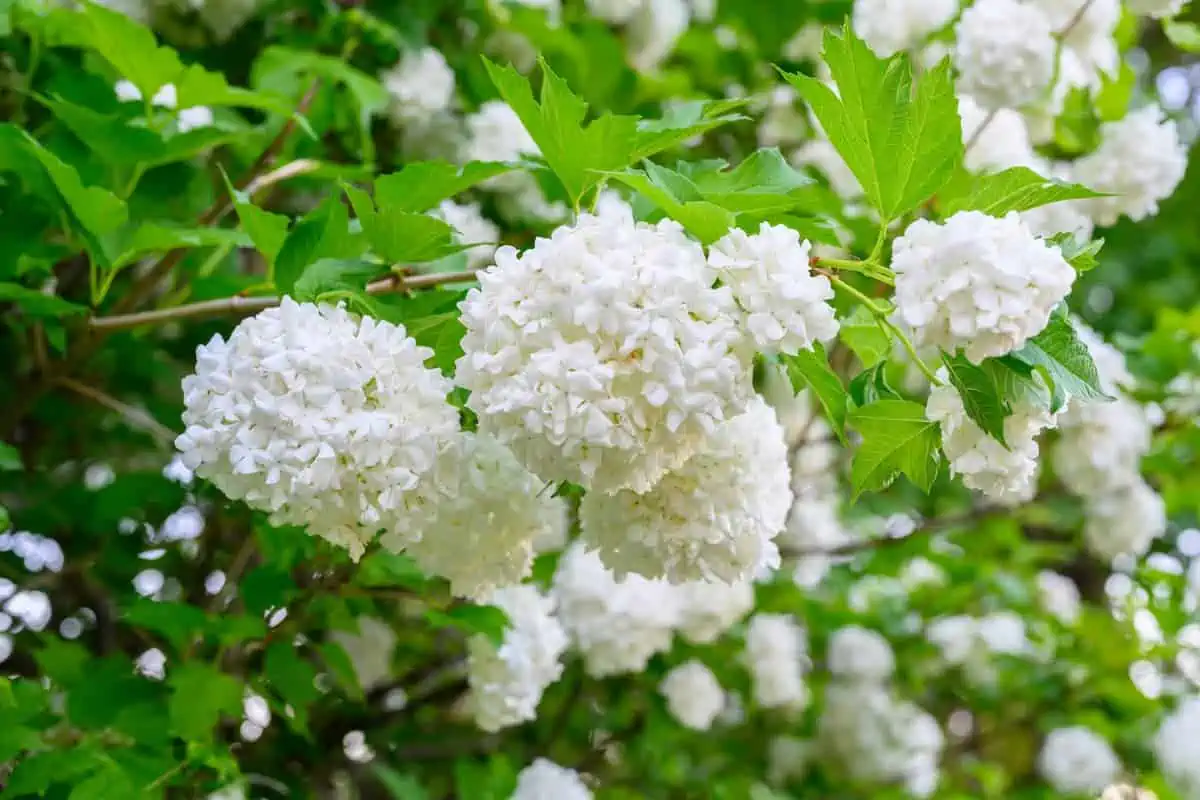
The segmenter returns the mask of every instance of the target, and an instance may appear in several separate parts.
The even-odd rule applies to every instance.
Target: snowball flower
[[[791,498],[786,444],[773,410],[759,398],[746,413],[719,427],[701,451],[643,495],[627,489],[611,495],[590,491],[581,502],[579,512],[582,540],[597,551],[605,564],[619,575],[632,573],[651,578],[665,578],[673,583],[701,580],[740,581],[750,577],[763,565],[776,566],[779,552],[772,541],[784,527]]]
[[[863,191],[857,177],[831,143],[825,139],[812,139],[793,151],[789,156],[789,162],[794,166],[799,167],[810,166],[825,176],[834,192],[844,200],[855,200],[862,197]]]
[[[539,149],[514,110],[505,101],[491,100],[482,104],[477,111],[467,116],[465,123],[467,136],[463,154],[464,160],[487,161],[516,161],[523,155],[535,155],[539,153]],[[486,185],[490,187],[499,186],[506,181],[513,182],[516,172],[492,178]]]
[[[1158,768],[1171,786],[1184,798],[1200,797],[1200,697],[1191,697],[1184,700],[1161,724],[1153,740],[1152,746]]]
[[[678,593],[675,588],[664,582],[648,580],[632,575],[620,582],[605,568],[597,555],[576,543],[561,556],[553,583],[553,593],[558,603],[559,618],[569,634],[573,645],[582,655],[587,673],[596,679],[618,674],[642,672],[651,657],[670,648],[674,630],[681,618]]]
[[[592,800],[593,794],[585,785],[576,771],[568,768],[562,767],[544,758],[539,758],[519,773],[516,788],[510,800]]]
[[[1033,166],[1037,158],[1024,117],[1013,109],[1001,109],[991,112],[983,108],[968,95],[961,94],[957,97],[964,145],[969,145],[965,152],[965,165],[969,171],[980,173],[990,173],[1018,166]]]
[[[790,616],[781,614],[759,613],[752,618],[747,630],[742,658],[753,679],[754,700],[761,708],[803,708],[809,703],[809,692],[803,678],[806,670],[807,648],[804,631]]]
[[[1081,613],[1081,599],[1079,590],[1074,581],[1063,575],[1043,569],[1036,577],[1036,582],[1040,603],[1047,613],[1059,620],[1064,625],[1074,625],[1078,620]]]
[[[1088,728],[1081,726],[1072,726],[1053,730],[1047,735],[1038,758],[1038,769],[1047,782],[1059,793],[1070,795],[1100,792],[1117,779],[1120,772],[1120,762],[1106,740]]]
[[[668,709],[672,716],[684,726],[699,731],[707,731],[725,706],[725,694],[716,678],[708,667],[696,660],[691,660],[672,669],[661,682],[659,690],[666,699]]]
[[[484,634],[476,634],[468,641],[468,664],[469,704],[479,728],[491,732],[535,719],[537,706],[546,688],[560,678],[563,668],[560,659],[568,644],[567,635],[554,615],[555,599],[542,595],[535,586],[523,585],[496,590],[485,601],[503,610],[508,617],[509,625],[499,648]]]
[[[460,204],[450,200],[445,200],[430,214],[445,222],[455,229],[455,242],[462,245],[475,245],[465,250],[467,270],[480,270],[491,263],[501,234],[498,226],[482,214],[478,203]]]
[[[799,107],[797,91],[789,84],[781,84],[772,88],[765,96],[757,133],[757,139],[760,147],[781,147],[798,143],[803,140],[808,129],[807,113]]]
[[[429,517],[419,528],[420,539],[389,532],[381,536],[381,544],[398,552],[405,549],[424,571],[449,578],[453,594],[474,599],[497,588],[519,583],[531,570],[537,538],[561,536],[565,520],[562,499],[521,466],[506,447],[490,436],[464,433],[443,450],[427,481],[435,492],[424,512]]]
[[[707,644],[715,641],[753,609],[755,598],[752,582],[745,580],[731,583],[697,581],[678,585],[677,590],[680,613],[678,629],[682,636],[694,644]]]
[[[941,425],[942,447],[953,474],[961,476],[965,486],[999,502],[1011,502],[1026,499],[1035,487],[1039,454],[1038,433],[1054,425],[1055,416],[1036,404],[1025,394],[1011,402],[1011,413],[1003,422],[1005,445],[989,435],[968,417],[960,395],[955,387],[947,382],[931,389],[926,408],[927,418]],[[939,377],[946,381],[946,372],[944,368],[939,371]]]
[[[455,75],[442,53],[433,48],[426,47],[421,49],[407,52],[396,66],[382,75],[383,84],[392,99],[391,113],[399,122],[420,122],[449,109],[454,99]]]
[[[956,26],[957,43],[954,53],[954,62],[960,73],[959,88],[969,94],[986,109],[1017,108],[1035,100],[1048,86],[1052,77],[1057,47],[1051,22],[1038,7],[1015,0],[976,0],[962,15]]]
[[[1160,18],[1170,18],[1181,12],[1188,0],[1127,0],[1126,6],[1135,14]]]
[[[458,413],[445,399],[452,386],[440,373],[424,366],[433,351],[417,345],[401,326],[348,313],[344,308],[301,304],[285,297],[281,304],[240,323],[226,342],[219,335],[197,349],[196,373],[183,379],[185,432],[175,440],[185,466],[212,482],[227,496],[269,513],[273,525],[306,525],[310,531],[348,549],[355,559],[385,523],[395,536],[405,536],[422,515],[414,512],[426,505],[426,477],[436,464],[438,452],[459,430]]]
[[[897,52],[916,47],[928,36],[946,25],[958,10],[958,0],[855,0],[853,10],[853,28],[875,53],[885,58]]]
[[[1074,402],[1058,420],[1062,433],[1052,452],[1057,475],[1068,489],[1077,495],[1089,497],[1120,489],[1139,480],[1141,460],[1150,449],[1152,432],[1146,414],[1140,405],[1124,396],[1110,402]]]
[[[890,677],[895,668],[895,659],[891,646],[883,636],[878,632],[854,625],[835,630],[828,644],[827,665],[831,674],[840,678],[867,681],[882,681]]]
[[[1086,509],[1087,517],[1084,528],[1084,539],[1088,549],[1098,557],[1110,559],[1123,554],[1144,555],[1153,541],[1165,533],[1167,521],[1164,500],[1144,481],[1139,480],[1120,490],[1090,498]]]
[[[964,615],[940,617],[930,622],[925,632],[928,641],[938,647],[945,666],[962,668],[971,679],[979,683],[987,683],[995,680],[994,655],[1019,656],[1029,654],[1030,648],[1023,619],[1013,612],[1000,611],[977,618]]]
[[[643,0],[639,12],[628,22],[627,39],[629,46],[629,62],[636,71],[645,72],[656,70],[670,54],[678,40],[688,29],[691,15],[688,0]]]
[[[627,206],[614,204],[600,217],[584,213],[574,225],[563,226],[522,254],[507,246],[497,250],[495,265],[479,275],[480,288],[472,290],[460,307],[466,330],[456,378],[472,392],[468,404],[479,415],[479,427],[510,445],[525,465],[545,480],[575,482],[595,492],[648,491],[668,470],[676,468],[706,444],[719,424],[744,408],[752,392],[748,354],[742,350],[734,303],[728,288],[716,289],[701,247],[687,238],[678,224],[665,220],[655,225],[635,223]]]
[[[1089,188],[1111,195],[1084,201],[1089,212],[1099,225],[1113,225],[1122,214],[1135,222],[1157,214],[1159,202],[1169,197],[1182,180],[1187,166],[1187,150],[1181,141],[1174,121],[1166,119],[1161,108],[1151,105],[1130,113],[1122,120],[1104,123],[1101,127],[1101,141],[1096,150],[1074,162],[1074,173],[1076,180]]]
[[[745,325],[758,349],[773,352],[793,353],[812,348],[815,342],[826,341],[836,336],[839,326],[833,309],[828,303],[835,295],[828,277],[812,274],[809,261],[811,245],[793,229],[763,222],[757,234],[751,235],[736,227],[710,247],[709,263],[725,285],[729,286],[744,315]]]
[[[1083,76],[1082,80],[1071,80],[1073,84],[1099,88],[1100,80],[1097,71],[1114,75],[1120,58],[1113,34],[1121,15],[1121,0],[1028,0],[1045,14],[1054,31],[1067,31],[1063,40],[1066,47],[1064,52],[1080,65]],[[1061,111],[1061,99],[1056,98],[1055,111]],[[1060,84],[1066,70],[1060,65]]]
[[[952,353],[961,348],[973,363],[1016,350],[1047,325],[1052,310],[1069,292],[1076,273],[1063,257],[1060,249],[1035,238],[1015,212],[999,220],[974,210],[957,213],[943,223],[917,219],[894,244],[892,266],[895,273],[897,317],[912,329],[917,347],[937,347]]]

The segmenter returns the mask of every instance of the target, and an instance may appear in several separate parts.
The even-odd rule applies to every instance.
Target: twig
[[[244,297],[238,296],[199,302],[175,307],[149,311],[92,318],[89,322],[90,329],[108,332],[177,320],[201,318],[234,314],[252,314],[277,305],[283,300],[280,296],[271,295],[259,297]],[[373,295],[435,287],[444,284],[474,280],[477,274],[474,270],[406,277],[394,276],[377,281],[367,286],[367,293]]]
[[[172,446],[177,434],[157,421],[145,411],[125,403],[97,389],[67,377],[61,377],[57,380],[58,384],[119,414],[132,427],[147,433],[166,446]]]

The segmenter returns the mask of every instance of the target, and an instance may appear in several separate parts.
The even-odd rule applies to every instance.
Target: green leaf
[[[1097,257],[1104,244],[1105,240],[1101,238],[1085,242],[1080,242],[1073,233],[1060,233],[1046,240],[1047,244],[1058,246],[1065,260],[1079,273],[1085,273],[1099,265]]]
[[[139,598],[123,615],[126,621],[136,626],[147,629],[162,636],[178,651],[184,651],[195,637],[204,635],[207,625],[207,617],[200,608],[185,603],[159,602]]]
[[[840,321],[839,339],[855,353],[864,368],[870,368],[887,358],[892,351],[892,343],[890,335],[879,323],[873,314],[863,306],[857,304],[850,316]]]
[[[297,223],[281,246],[275,260],[274,281],[277,288],[281,293],[292,294],[296,282],[308,266],[321,259],[350,257],[355,256],[353,239],[350,233],[348,211],[337,196],[331,196]]]
[[[1086,400],[1112,400],[1103,391],[1096,366],[1086,345],[1079,338],[1074,328],[1064,316],[1054,314],[1044,330],[1025,344],[1022,348],[1010,354],[1015,359],[1030,366],[1043,368],[1053,384],[1053,388]]]
[[[393,800],[429,800],[429,794],[415,777],[407,774],[402,774],[382,764],[375,763],[372,767],[376,775]]]
[[[1024,211],[1062,201],[1099,197],[1104,195],[1077,184],[1045,178],[1025,167],[1013,167],[998,173],[972,177],[965,187],[967,191],[965,195],[953,198],[940,198],[945,204],[945,214],[949,215],[964,210],[974,210],[1000,218],[1011,211]]]
[[[57,783],[73,784],[96,768],[100,760],[97,751],[82,747],[76,747],[32,753],[18,760],[4,787],[6,797],[19,797],[30,795],[43,796],[49,788]]]
[[[260,615],[271,609],[285,605],[297,591],[296,585],[288,572],[281,568],[265,564],[248,572],[242,580],[238,588],[239,594],[247,611],[252,614]]]
[[[1009,406],[1020,405],[1046,409],[1056,413],[1061,408],[1061,401],[1056,403],[1045,381],[1040,379],[1038,370],[1009,355],[1003,357],[986,359],[981,365],[990,375],[1000,395]]]
[[[851,479],[855,496],[866,490],[879,491],[890,485],[899,474],[903,473],[917,486],[928,493],[939,469],[940,434],[937,424],[927,419],[922,406],[906,400],[883,399],[849,412],[849,421],[862,436],[862,442],[854,455],[851,471]]]
[[[342,646],[333,641],[327,641],[319,645],[318,649],[327,668],[348,696],[352,698],[361,699],[364,694],[352,661]]]
[[[820,403],[837,436],[845,443],[845,428],[849,396],[840,379],[830,366],[823,346],[819,343],[814,343],[812,350],[802,350],[795,354],[780,354],[780,360],[786,369],[794,390],[798,393],[805,388],[810,388]]]
[[[442,161],[426,161],[407,164],[400,171],[377,178],[374,185],[374,198],[381,211],[425,212],[441,202],[489,179],[512,170],[514,166],[500,162],[470,162],[464,165],[457,165]]]
[[[392,208],[377,210],[370,197],[361,190],[346,184],[345,189],[373,252],[390,264],[412,264],[433,261],[462,250],[463,246],[456,242],[454,228],[445,222],[430,216]]]
[[[736,221],[736,214],[716,204],[700,199],[699,191],[686,176],[646,161],[643,170],[628,169],[623,171],[605,173],[607,177],[625,184],[644,196],[681,225],[704,244],[711,244],[726,234]]]
[[[186,661],[172,667],[167,676],[167,682],[172,691],[168,709],[173,732],[189,742],[211,742],[214,727],[223,715],[235,719],[241,717],[243,686],[235,678],[219,671],[213,666],[197,661]]]
[[[182,109],[197,106],[254,108],[279,114],[283,116],[292,116],[296,113],[293,104],[283,97],[238,87],[231,87],[221,73],[208,71],[193,63],[187,67],[175,82],[177,91],[178,107]]]
[[[1200,27],[1194,23],[1175,19],[1164,19],[1162,25],[1163,31],[1171,43],[1183,51],[1190,53],[1200,53]]]
[[[638,159],[639,135],[635,117],[606,114],[586,124],[587,103],[573,93],[562,79],[541,59],[542,82],[540,98],[535,100],[529,81],[512,67],[498,65],[485,58],[485,67],[502,98],[511,106],[538,147],[542,157],[564,186],[572,202],[578,206],[584,194],[601,180],[600,172],[619,170]]]
[[[378,264],[356,259],[321,259],[307,266],[294,284],[292,295],[299,301],[315,301],[323,294],[330,292],[349,291],[358,294],[363,293],[369,280],[379,274],[384,268]]]
[[[228,176],[222,171],[223,177],[242,226],[253,242],[255,247],[263,256],[272,275],[280,250],[288,237],[289,218],[284,215],[272,213],[253,205],[252,198],[245,192],[237,190],[229,180]]]
[[[426,362],[428,366],[441,370],[445,375],[453,375],[455,362],[463,355],[461,342],[466,330],[457,311],[449,311],[413,320],[405,324],[408,334],[413,337],[417,344],[432,349],[434,354]]]
[[[72,133],[108,163],[128,165],[153,161],[164,149],[162,136],[154,131],[142,126],[136,126],[117,116],[106,115],[89,108],[71,103],[58,97],[42,101]]]
[[[81,11],[90,24],[87,39],[90,46],[118,72],[136,86],[144,98],[151,98],[163,85],[175,82],[183,71],[183,65],[177,53],[171,48],[158,45],[152,32],[127,16],[95,3],[85,3]]]
[[[801,74],[783,74],[813,109],[831,142],[859,180],[869,201],[889,220],[919,206],[942,187],[962,160],[963,146],[952,72],[948,59],[923,75],[914,94],[912,70],[908,57],[900,53],[887,60],[878,58],[847,24],[840,35],[830,28],[825,35],[823,56],[837,86],[837,93],[817,79]]]
[[[151,222],[139,224],[134,233],[121,250],[121,254],[113,261],[113,268],[118,269],[133,263],[148,253],[168,251],[183,248],[218,247],[225,246],[232,247],[247,246],[251,243],[247,236],[236,230],[212,227],[194,228],[175,227]]]
[[[819,205],[810,191],[816,186],[816,182],[790,165],[777,148],[764,148],[758,150],[732,169],[723,168],[723,162],[703,162],[695,167],[682,162],[678,165],[680,173],[688,178],[702,199],[736,213],[768,214],[785,212],[803,206],[812,209]]]
[[[882,399],[904,399],[889,384],[887,380],[887,361],[880,361],[873,366],[865,370],[851,380],[849,388],[850,397],[855,406],[860,407],[866,406]]]
[[[434,609],[426,609],[425,619],[432,625],[454,627],[470,634],[481,634],[497,646],[501,644],[509,624],[508,618],[503,610],[494,606],[463,604],[452,607],[447,613]]]
[[[57,639],[49,639],[34,656],[41,669],[42,673],[61,686],[68,687],[83,678],[85,674],[85,666],[92,660],[92,656],[82,645]]]
[[[5,471],[22,471],[24,467],[20,452],[13,446],[0,441],[0,472]]]
[[[52,294],[48,294],[13,283],[0,282],[0,303],[13,302],[28,316],[42,318],[55,318],[69,316],[87,312],[86,307],[64,300]]]
[[[1004,434],[1004,419],[1012,414],[1012,408],[1005,401],[990,372],[959,354],[951,355],[943,353],[942,360],[947,370],[950,381],[958,393],[968,417],[982,430],[1007,447]]]
[[[1127,114],[1137,81],[1137,75],[1128,60],[1122,60],[1117,75],[1112,76],[1103,71],[1099,72],[1101,86],[1095,97],[1095,106],[1100,122],[1115,121],[1124,118]]]
[[[293,720],[299,730],[307,730],[308,706],[321,695],[315,684],[317,674],[313,665],[298,652],[290,643],[276,642],[269,646],[264,657],[264,675],[273,687],[292,709],[294,714]]]
[[[638,120],[636,145],[628,163],[634,163],[730,122],[745,119],[740,113],[729,113],[744,104],[745,100],[721,101],[690,101],[673,106],[658,120]]]

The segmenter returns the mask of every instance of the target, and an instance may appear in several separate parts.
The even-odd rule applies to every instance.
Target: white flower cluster
[[[755,598],[753,584],[745,580],[731,583],[698,581],[681,584],[674,588],[679,601],[678,631],[683,637],[694,644],[706,644],[714,642],[753,609]]]
[[[745,314],[745,326],[760,351],[789,353],[812,348],[814,343],[827,341],[836,335],[839,327],[833,308],[828,304],[835,294],[827,277],[813,275],[810,268],[810,245],[793,229],[763,222],[758,233],[751,236],[737,227],[711,246],[708,260],[723,283],[731,288],[736,301]]]
[[[854,201],[863,197],[863,189],[857,177],[830,141],[823,138],[814,138],[792,151],[789,156],[790,163],[797,167],[812,167],[824,175],[833,191],[845,201]],[[852,204],[847,204],[847,214],[856,207]]]
[[[690,25],[692,13],[688,0],[642,0],[637,11],[627,23],[628,59],[634,69],[644,72],[656,70],[671,53],[680,37],[685,33]]]
[[[491,263],[501,234],[499,227],[481,213],[479,203],[461,204],[445,199],[431,215],[445,222],[455,229],[455,239],[458,244],[467,245],[474,245],[465,251],[467,260],[466,268],[470,270],[482,269]]]
[[[619,582],[596,555],[576,543],[562,554],[554,579],[553,593],[558,603],[559,618],[570,636],[572,644],[582,655],[587,673],[596,679],[618,674],[642,672],[651,656],[669,649],[680,614],[678,596],[669,584],[632,575]]]
[[[888,57],[899,51],[917,47],[928,36],[946,25],[958,11],[958,0],[854,0],[852,24],[855,31],[880,57]]]
[[[452,386],[441,374],[424,366],[432,351],[417,346],[401,326],[349,314],[342,308],[296,303],[287,297],[281,305],[240,323],[227,342],[218,335],[197,351],[196,373],[183,380],[185,432],[175,441],[185,465],[213,483],[227,496],[270,513],[274,524],[307,525],[311,532],[347,548],[356,559],[381,528],[388,527],[394,536],[410,536],[429,491],[426,478],[437,462],[438,453],[459,431],[458,414],[445,400]]]
[[[524,156],[540,155],[540,150],[513,109],[505,101],[491,100],[482,104],[477,111],[466,116],[464,138],[459,158],[464,161],[518,161]],[[548,202],[533,175],[524,171],[514,171],[493,177],[483,184],[483,188],[496,192],[502,213],[514,218],[541,222],[561,220],[567,211],[561,204]]]
[[[959,87],[987,109],[1018,108],[1037,99],[1048,86],[1053,75],[1057,46],[1050,20],[1038,6],[1014,0],[976,0],[961,16],[956,26],[957,41],[953,61],[960,72]]]
[[[403,123],[421,123],[450,109],[454,101],[456,82],[455,74],[440,51],[430,47],[406,52],[398,64],[381,76],[383,84],[391,98],[390,112],[397,121]]]
[[[1153,740],[1153,750],[1159,770],[1174,790],[1182,797],[1191,800],[1200,796],[1200,697],[1191,697],[1186,699],[1164,719]]]
[[[1090,215],[1099,225],[1112,225],[1123,215],[1136,222],[1158,213],[1158,203],[1171,195],[1182,180],[1187,166],[1187,154],[1174,121],[1164,119],[1164,112],[1157,106],[1151,105],[1130,113],[1122,120],[1104,123],[1101,127],[1101,143],[1095,150],[1074,163],[1074,176],[1077,181],[1092,189],[1110,195],[1086,200]]]
[[[1037,159],[1024,117],[1017,111],[1003,108],[990,112],[983,108],[968,95],[961,93],[958,97],[958,107],[962,128],[963,142],[966,147],[964,161],[968,170],[980,173],[994,172],[1018,166],[1032,167]]]
[[[1038,767],[1041,774],[1056,791],[1064,795],[1091,794],[1102,791],[1117,779],[1121,768],[1119,760],[1106,740],[1088,728],[1081,726],[1071,726],[1053,730],[1046,736],[1038,758]]]
[[[1110,402],[1072,404],[1059,418],[1060,437],[1053,450],[1054,464],[1059,477],[1069,490],[1084,500],[1087,517],[1084,533],[1089,550],[1103,558],[1112,558],[1123,553],[1141,555],[1165,530],[1165,512],[1161,499],[1141,478],[1140,463],[1150,449],[1152,433],[1149,416],[1144,409],[1125,393],[1133,388],[1134,380],[1127,368],[1123,354],[1078,320],[1072,322],[1081,340],[1086,344],[1097,367],[1101,388],[1116,399]]]
[[[516,725],[536,718],[537,706],[546,688],[561,676],[563,667],[560,659],[568,644],[567,635],[554,615],[555,603],[553,597],[543,596],[534,585],[520,585],[497,590],[485,601],[502,609],[508,615],[509,625],[499,648],[482,633],[471,637],[468,644],[468,661],[469,705],[479,728],[491,732]]]
[[[780,708],[801,710],[809,704],[810,694],[804,679],[807,669],[807,644],[804,630],[787,614],[759,613],[752,617],[745,635],[745,648],[741,657],[753,679],[754,702],[761,708]]]
[[[854,625],[837,629],[831,637],[827,649],[827,668],[832,675],[839,679],[857,681],[882,682],[890,678],[895,668],[895,657],[889,642],[878,632]]]
[[[913,329],[916,346],[938,347],[952,353],[962,348],[972,363],[1011,352],[1044,328],[1054,307],[1068,294],[1076,274],[1059,249],[1034,237],[1015,212],[999,219],[974,211],[958,212],[942,224],[917,219],[893,245],[892,267],[896,275],[895,299],[898,319]]]
[[[1169,18],[1179,13],[1186,6],[1187,0],[1127,0],[1126,5],[1131,12],[1139,15],[1150,16],[1158,18]]]
[[[1054,425],[1055,415],[1036,405],[1027,394],[1011,403],[1012,414],[1003,421],[1004,445],[989,435],[968,417],[961,397],[955,387],[947,382],[932,388],[926,406],[926,415],[941,426],[943,451],[949,461],[952,472],[962,477],[964,485],[1000,503],[1018,503],[1029,499],[1036,490],[1039,448],[1037,435]],[[938,376],[947,379],[944,367]],[[1035,373],[1035,379],[1040,385],[1043,379]]]
[[[516,788],[510,800],[592,800],[593,794],[583,782],[576,771],[558,765],[544,758],[539,758],[519,773]]]
[[[427,517],[417,538],[403,535],[394,529],[381,536],[381,544],[395,551],[405,550],[424,571],[448,578],[454,595],[477,598],[501,587],[517,584],[530,573],[534,554],[534,542],[540,538],[559,539],[566,536],[564,502],[519,464],[510,451],[491,436],[463,433],[443,448],[427,481],[431,489],[421,513]]]
[[[670,670],[659,685],[659,690],[666,700],[668,709],[672,716],[684,726],[697,731],[707,731],[725,706],[725,693],[712,671],[699,661],[691,660]]]
[[[1080,592],[1073,580],[1061,574],[1046,570],[1039,572],[1036,578],[1039,600],[1045,611],[1065,625],[1070,626],[1078,622],[1082,608]]]
[[[940,650],[941,661],[945,666],[962,668],[969,679],[981,684],[992,683],[995,678],[994,655],[1025,656],[1032,652],[1032,646],[1027,637],[1024,620],[1013,611],[997,611],[978,617],[959,615],[940,617],[930,622],[926,628],[926,638]]]
[[[718,425],[746,406],[751,392],[748,358],[742,347],[731,293],[712,287],[712,275],[702,250],[674,222],[635,223],[627,209],[615,207],[601,216],[583,215],[575,225],[562,227],[521,254],[506,246],[496,252],[496,265],[480,275],[480,284],[462,304],[462,320],[467,329],[456,377],[472,393],[469,404],[479,416],[481,431],[492,433],[510,446],[530,469],[546,480],[569,480],[595,491],[648,490],[669,470],[680,466],[700,448]]]
[[[791,498],[786,447],[772,408],[758,399],[747,412],[720,426],[706,444],[705,449],[668,474],[644,495],[626,489],[611,495],[590,491],[580,503],[581,536],[619,576],[631,573],[653,578],[662,577],[673,583],[716,580],[734,582],[746,579],[762,565],[777,566],[779,553],[772,539],[783,529]]]

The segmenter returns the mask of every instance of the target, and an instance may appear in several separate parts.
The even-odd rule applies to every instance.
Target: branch
[[[247,297],[236,296],[150,311],[91,318],[88,325],[92,330],[107,332],[184,319],[193,319],[229,315],[249,315],[277,305],[282,301],[282,296]],[[469,271],[443,273],[405,277],[397,275],[377,281],[367,286],[367,293],[373,295],[435,287],[443,284],[470,281],[476,278],[477,272]]]
[[[55,382],[71,391],[117,413],[132,427],[148,434],[167,447],[172,447],[177,434],[156,420],[144,410],[125,403],[100,390],[67,377],[61,377]]]

